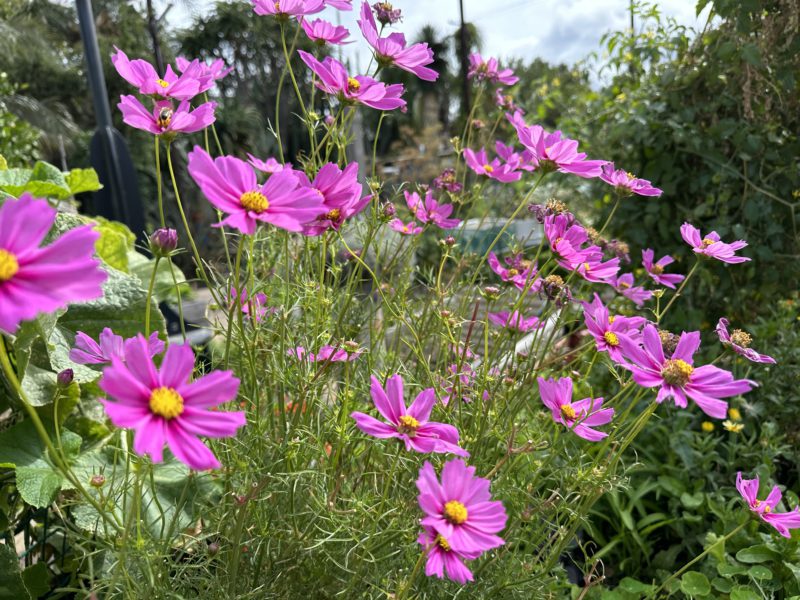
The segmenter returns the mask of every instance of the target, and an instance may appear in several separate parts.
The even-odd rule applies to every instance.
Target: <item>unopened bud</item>
[[[106,482],[106,478],[101,474],[97,475],[93,475],[90,480],[90,485],[93,487],[98,488],[102,487]]]
[[[65,387],[69,386],[72,382],[74,378],[74,373],[73,369],[69,368],[58,373],[57,378],[57,384],[61,387]]]
[[[150,248],[153,254],[158,257],[165,257],[174,252],[177,247],[178,239],[178,235],[176,230],[169,228],[158,228],[150,237]]]

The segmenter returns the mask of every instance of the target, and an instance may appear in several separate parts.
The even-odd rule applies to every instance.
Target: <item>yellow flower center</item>
[[[659,275],[663,274],[664,270],[663,266],[657,264],[653,264],[651,271],[654,274]]]
[[[604,338],[607,344],[615,347],[619,345],[619,339],[616,333],[609,331],[604,333]]]
[[[16,275],[19,270],[19,264],[15,255],[3,249],[0,249],[0,283],[7,281]]]
[[[764,513],[768,514],[769,513],[770,513],[772,509],[771,508],[768,504],[764,509]]]
[[[609,315],[608,320],[609,324],[613,324],[617,316]]]
[[[704,421],[701,425],[702,430],[707,433],[713,432],[715,427],[713,423],[708,421]]]
[[[694,368],[686,362],[680,359],[671,359],[667,361],[662,369],[661,374],[664,379],[668,384],[681,387],[687,384]]]
[[[398,417],[399,424],[397,427],[397,431],[400,433],[409,435],[413,437],[420,425],[417,419],[409,415],[405,415]]]
[[[442,548],[445,552],[449,552],[451,548],[449,543],[442,535],[437,535],[435,539],[435,543]]]
[[[168,420],[175,418],[182,414],[184,407],[184,403],[183,399],[173,388],[161,387],[152,391],[149,402],[150,409],[153,413],[162,417]]]
[[[742,330],[736,328],[731,334],[731,342],[743,348],[747,348],[752,342],[752,338],[749,334]]]
[[[702,247],[705,248],[714,244],[716,241],[709,238],[706,238],[702,240]]]
[[[350,76],[347,81],[348,90],[352,93],[358,92],[361,87],[361,83],[356,79]]]
[[[590,272],[590,264],[588,263],[584,263],[583,266],[586,273]]]
[[[637,179],[636,178],[636,177],[633,173],[629,172],[626,173],[626,174],[629,180]]]
[[[566,420],[575,420],[576,416],[576,412],[574,408],[569,404],[565,404],[560,407],[562,415]]]
[[[490,165],[489,164],[485,164],[483,167],[486,173],[492,173],[494,172],[494,168]]]
[[[458,525],[462,524],[467,521],[468,511],[464,504],[455,500],[453,500],[446,503],[444,507],[444,517],[453,524]]]
[[[513,277],[518,275],[519,273],[519,271],[518,270],[514,268],[511,268],[507,271],[509,276]]]
[[[269,203],[267,197],[259,191],[250,191],[241,195],[240,200],[241,205],[246,209],[257,213],[261,213],[265,211],[269,208]]]
[[[325,215],[325,219],[328,220],[335,222],[339,221],[340,217],[341,217],[341,213],[340,209],[336,208],[330,211]]]
[[[729,417],[734,421],[740,421],[742,420],[742,416],[740,411],[736,408],[730,408],[728,412]]]
[[[169,85],[170,84],[166,81],[162,79],[157,79],[156,82],[159,86],[163,88],[167,88]]]

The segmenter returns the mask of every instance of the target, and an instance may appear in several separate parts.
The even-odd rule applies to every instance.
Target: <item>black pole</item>
[[[459,0],[460,16],[460,59],[462,86],[462,100],[463,106],[462,111],[466,119],[470,109],[470,88],[468,78],[468,49],[467,45],[468,39],[464,15],[464,9],[463,0]]]
[[[91,162],[104,188],[92,194],[92,212],[109,219],[119,221],[128,226],[141,242],[146,242],[144,214],[138,187],[137,176],[124,139],[113,126],[108,96],[96,33],[93,13],[90,0],[76,0],[76,5],[80,30],[85,52],[88,79],[98,127],[91,141],[90,152]]]
[[[92,9],[90,0],[76,0],[77,11],[81,35],[84,45],[90,89],[97,120],[98,126],[102,128],[112,126],[111,113],[106,91],[106,87],[96,34]]]

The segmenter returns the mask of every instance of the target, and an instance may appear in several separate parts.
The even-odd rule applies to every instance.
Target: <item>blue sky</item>
[[[477,24],[482,34],[484,45],[484,53],[502,58],[517,57],[529,59],[540,57],[551,62],[574,63],[598,48],[599,41],[604,32],[626,28],[629,19],[628,12],[629,0],[464,0],[465,18]],[[394,0],[393,5],[403,11],[404,19],[396,28],[410,38],[425,24],[433,24],[443,33],[452,34],[458,26],[458,0]],[[322,16],[333,22],[340,18],[342,24],[349,28],[358,42],[345,47],[345,57],[364,68],[370,58],[356,25],[357,9],[349,13],[328,9]],[[660,0],[658,4],[664,14],[675,18],[684,25],[701,27],[695,16],[695,0]],[[178,3],[170,17],[171,24],[177,26],[188,22],[188,16]],[[196,11],[206,10],[215,3],[211,0],[202,0],[195,4]],[[354,0],[354,5],[360,5],[360,0]]]

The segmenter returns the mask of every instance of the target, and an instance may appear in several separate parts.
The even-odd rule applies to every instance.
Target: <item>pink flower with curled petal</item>
[[[303,19],[301,25],[308,38],[318,44],[323,46],[326,44],[341,45],[353,43],[353,40],[347,41],[347,39],[350,34],[349,30],[343,26],[337,26],[322,19],[317,19],[310,21]]]
[[[449,579],[463,585],[474,580],[473,575],[463,562],[467,560],[473,560],[479,557],[482,552],[463,550],[455,547],[431,527],[426,525],[416,541],[426,549],[427,557],[425,572],[426,576],[435,576],[441,580],[446,574]]]
[[[102,286],[108,276],[100,267],[100,261],[94,258],[95,243],[100,235],[89,225],[74,228],[62,234],[47,246],[40,246],[54,223],[57,213],[45,200],[33,198],[27,191],[17,199],[7,198],[0,208],[0,330],[13,335],[22,321],[32,320],[42,313],[51,313],[72,303],[97,299],[103,295]]]
[[[395,218],[389,223],[389,227],[402,235],[407,235],[411,236],[420,234],[423,230],[423,227],[418,226],[416,222],[412,221],[405,225],[399,218]]]
[[[510,113],[517,113],[521,116],[525,112],[518,106],[517,106],[512,95],[506,93],[502,88],[495,89],[495,102],[496,106]]]
[[[642,250],[643,266],[651,278],[659,284],[670,288],[675,289],[677,284],[684,280],[685,276],[678,274],[668,274],[664,273],[664,268],[675,261],[671,256],[666,255],[654,263],[654,252],[651,248]]]
[[[782,513],[775,512],[775,508],[779,505],[782,499],[782,494],[779,487],[775,486],[763,501],[757,499],[759,488],[759,478],[748,480],[742,478],[742,473],[738,471],[736,485],[737,489],[747,503],[751,511],[757,514],[759,518],[777,530],[784,538],[792,538],[789,530],[800,528],[800,505],[791,511]]]
[[[249,153],[247,153],[249,163],[256,169],[265,173],[272,174],[277,173],[285,169],[292,169],[292,164],[290,163],[283,164],[273,157],[269,157],[265,160],[260,159]]]
[[[226,67],[223,60],[219,58],[208,64],[197,59],[190,61],[181,55],[176,58],[176,65],[179,71],[183,74],[187,73],[191,76],[196,78],[200,83],[199,93],[205,92],[213,87],[214,83],[228,75],[233,69],[233,67]]]
[[[521,291],[524,291],[528,286],[531,293],[538,291],[542,287],[539,279],[530,285],[531,280],[533,280],[537,277],[538,269],[536,264],[530,261],[524,260],[519,256],[511,257],[507,257],[505,261],[508,267],[502,266],[496,255],[490,251],[487,261],[490,267],[503,281],[510,282]]]
[[[406,202],[413,216],[423,223],[432,223],[442,229],[450,229],[460,226],[461,220],[449,218],[454,208],[452,204],[439,204],[434,197],[431,190],[426,190],[424,202],[416,192],[411,193],[404,191]]]
[[[585,326],[595,340],[597,351],[602,352],[607,352],[613,361],[619,363],[624,362],[624,358],[620,340],[625,337],[633,344],[639,336],[639,328],[644,323],[644,319],[610,315],[608,309],[603,303],[599,295],[595,293],[592,303],[583,302]]]
[[[195,470],[215,469],[221,466],[214,454],[199,440],[198,436],[217,438],[232,437],[246,422],[244,412],[209,411],[212,407],[234,400],[238,392],[239,380],[229,371],[214,371],[191,382],[195,361],[194,351],[187,345],[169,345],[160,368],[156,368],[149,354],[148,341],[140,335],[124,343],[124,357],[112,357],[111,366],[105,368],[99,386],[110,398],[101,401],[110,420],[117,427],[135,430],[133,449],[139,455],[148,454],[153,462],[160,463],[163,459],[163,449],[166,444],[178,460]]]
[[[506,542],[496,534],[505,527],[507,515],[502,502],[491,500],[489,479],[475,477],[475,467],[469,467],[460,459],[450,459],[443,467],[440,482],[432,465],[426,461],[421,470],[416,485],[419,490],[418,501],[420,507],[426,515],[421,521],[422,526],[433,530],[446,544],[462,553],[478,554],[502,545]]]
[[[289,169],[273,174],[264,184],[259,184],[251,165],[235,157],[223,156],[214,159],[198,145],[188,156],[188,171],[212,205],[228,215],[221,223],[212,225],[216,227],[226,225],[251,236],[259,222],[271,224],[279,228],[300,233],[305,225],[315,219],[322,209],[322,198],[314,190],[300,186],[300,181]]]
[[[402,33],[393,33],[386,37],[379,37],[377,26],[368,2],[365,0],[362,5],[360,17],[358,24],[366,40],[373,49],[378,63],[384,66],[392,65],[411,73],[426,81],[436,81],[440,75],[435,71],[425,66],[433,62],[433,52],[426,43],[419,43],[408,46],[405,37]]]
[[[560,130],[549,134],[539,125],[528,126],[518,112],[508,118],[516,130],[520,141],[530,153],[530,161],[538,170],[549,171],[558,170],[563,173],[570,173],[585,178],[592,178],[601,176],[603,166],[607,161],[586,159],[586,154],[578,152],[578,142],[567,138],[563,138]]]
[[[395,9],[390,2],[383,1],[374,3],[372,7],[375,12],[375,16],[380,23],[385,26],[394,24],[398,22],[402,19],[402,13],[400,9]]]
[[[635,303],[637,307],[643,306],[646,301],[650,300],[653,296],[652,291],[648,290],[641,286],[635,286],[633,274],[626,273],[612,279],[608,282],[622,295]]]
[[[273,16],[281,18],[299,17],[320,12],[325,8],[326,0],[252,0],[254,7],[254,12],[259,15],[266,16]]]
[[[232,286],[229,297],[229,308],[238,304],[242,313],[248,317],[254,317],[256,322],[260,322],[265,316],[275,314],[279,309],[267,306],[267,298],[266,294],[260,292],[251,296],[246,288],[242,288],[241,292]]]
[[[352,104],[362,104],[378,110],[392,110],[403,107],[407,104],[401,97],[405,91],[402,84],[387,85],[367,76],[350,76],[344,66],[338,61],[328,56],[321,62],[308,53],[298,49],[298,54],[306,64],[320,79],[315,83],[319,89],[338,98],[340,102]]]
[[[667,360],[656,326],[647,323],[642,332],[642,346],[620,337],[623,354],[631,362],[621,365],[632,372],[634,381],[641,386],[649,388],[659,388],[656,400],[659,404],[670,397],[678,407],[686,408],[688,404],[687,398],[692,400],[709,416],[720,419],[726,418],[728,403],[720,399],[746,393],[756,386],[755,382],[745,379],[736,380],[731,373],[712,365],[694,366],[693,357],[700,344],[700,332],[683,332],[671,357]]]
[[[635,194],[643,196],[660,196],[663,192],[659,189],[653,186],[650,181],[637,178],[632,174],[621,169],[615,169],[614,163],[607,163],[603,167],[599,178],[603,181],[614,187],[620,194],[625,195]]]
[[[353,9],[352,0],[324,0],[326,6],[340,10],[349,11]]]
[[[512,331],[523,333],[536,329],[541,329],[546,324],[539,320],[538,316],[524,317],[519,311],[514,311],[510,313],[506,311],[502,311],[497,313],[489,313],[488,320],[492,323],[498,326],[503,327]]]
[[[597,246],[591,246],[573,255],[567,260],[558,262],[565,268],[571,268],[587,281],[598,283],[608,283],[613,285],[620,267],[619,265],[620,259],[616,257],[604,262],[602,250]]]
[[[159,76],[154,67],[149,63],[141,59],[129,60],[126,54],[115,46],[115,52],[111,58],[112,63],[120,76],[138,89],[141,94],[162,98],[173,98],[180,101],[189,100],[200,92],[201,82],[191,73],[184,73],[179,76],[174,73],[171,66],[167,65],[166,72],[163,77]]]
[[[510,86],[516,84],[520,79],[514,75],[513,69],[506,69],[500,70],[498,60],[495,58],[484,59],[479,53],[474,53],[469,56],[469,67],[468,78],[475,78],[479,81],[486,79],[492,83],[506,85]]]
[[[479,175],[483,175],[490,178],[503,183],[518,181],[521,177],[519,170],[519,165],[510,164],[501,162],[500,158],[495,158],[490,161],[486,152],[483,148],[476,152],[469,148],[465,148],[463,152],[464,158],[467,165],[472,171]]]
[[[748,347],[752,341],[752,337],[747,333],[739,329],[735,329],[731,334],[728,330],[729,322],[726,318],[721,318],[717,324],[716,331],[721,342],[733,349],[733,351],[753,362],[760,363],[776,364],[776,360],[768,355],[761,354]]]
[[[557,380],[538,377],[537,381],[541,398],[546,407],[551,410],[552,419],[556,422],[562,424],[580,437],[589,441],[598,441],[607,437],[607,433],[598,431],[592,428],[610,423],[614,414],[614,408],[602,409],[604,398],[586,398],[572,403],[573,383],[570,378],[561,378]]]
[[[357,344],[354,342],[349,342],[339,347],[327,345],[322,346],[317,353],[311,353],[301,346],[287,351],[288,355],[299,360],[304,360],[310,362],[351,362],[357,359],[364,351],[359,349],[350,349],[348,344]]]
[[[302,185],[312,190],[322,198],[323,204],[319,214],[315,220],[304,227],[303,234],[311,236],[320,235],[330,229],[338,231],[345,220],[357,215],[368,205],[372,198],[371,194],[362,197],[363,188],[358,179],[359,164],[352,162],[342,171],[335,163],[327,163],[320,168],[313,182],[301,171],[294,171]]]
[[[405,445],[406,450],[424,453],[450,453],[462,456],[469,456],[468,452],[458,446],[459,436],[457,429],[451,425],[428,421],[436,398],[434,388],[427,388],[421,392],[407,409],[404,399],[403,381],[400,375],[394,375],[388,378],[385,389],[376,377],[371,377],[371,395],[376,408],[387,422],[382,422],[366,414],[354,411],[351,415],[360,430],[369,435],[380,438],[399,438]]]
[[[192,133],[204,129],[215,121],[214,110],[216,106],[216,102],[207,102],[190,111],[189,101],[182,101],[176,110],[170,101],[164,100],[156,102],[153,109],[149,110],[132,95],[121,96],[118,107],[122,113],[124,122],[130,126],[160,136],[171,137],[178,133]]]
[[[680,227],[681,235],[685,242],[692,247],[695,253],[719,260],[726,263],[737,264],[752,260],[749,257],[735,256],[735,252],[747,246],[747,242],[740,240],[729,244],[721,241],[719,236],[714,230],[705,236],[701,236],[700,230],[688,223],[685,223]]]
[[[571,214],[563,213],[544,216],[544,230],[551,249],[559,257],[559,264],[570,270],[577,268],[583,262],[584,254],[581,249],[589,240],[588,234],[584,228],[576,222]]]
[[[124,360],[124,339],[120,336],[115,334],[108,326],[99,334],[98,342],[82,331],[78,331],[75,337],[74,346],[69,353],[69,359],[76,364],[109,364],[114,356]],[[164,343],[158,338],[158,332],[152,332],[148,339],[148,354],[151,358],[162,353],[165,347]]]

